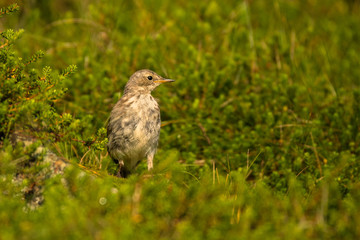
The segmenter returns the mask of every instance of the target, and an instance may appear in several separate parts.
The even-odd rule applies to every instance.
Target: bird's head
[[[170,82],[174,82],[174,80],[164,78],[152,71],[147,69],[143,69],[143,70],[136,71],[130,78],[128,82],[125,87],[125,93],[129,91],[145,92],[149,92],[153,91],[156,87],[163,83]]]

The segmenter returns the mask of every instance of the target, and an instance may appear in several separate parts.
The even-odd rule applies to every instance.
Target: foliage
[[[357,1],[285,1],[175,1],[133,1],[82,2],[75,1],[30,1],[20,7],[21,14],[0,19],[5,29],[19,26],[25,30],[3,30],[0,47],[1,75],[0,132],[1,136],[0,165],[1,184],[0,223],[6,230],[0,232],[1,238],[48,238],[52,236],[71,238],[109,238],[242,239],[282,238],[287,239],[358,239],[360,234],[357,224],[360,220],[360,111],[359,26],[360,6]],[[154,93],[161,106],[163,124],[154,172],[148,176],[145,164],[141,164],[130,178],[123,180],[112,177],[116,167],[105,153],[105,124],[112,106],[118,100],[130,74],[140,68],[148,68],[176,80],[173,85],[159,87]],[[31,211],[22,192],[32,181],[14,182],[12,177],[22,171],[41,171],[48,166],[41,161],[26,170],[20,169],[19,159],[30,159],[36,148],[10,144],[9,137],[18,130],[35,137],[57,154],[73,162],[65,174],[45,181],[43,205]],[[17,5],[1,8],[0,17],[16,10]],[[87,172],[77,169],[77,162],[86,167]]]

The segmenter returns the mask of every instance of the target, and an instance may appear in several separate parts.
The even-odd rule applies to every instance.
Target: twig
[[[220,105],[220,108],[223,108],[236,99],[234,98],[230,98],[224,102]]]
[[[249,168],[249,150],[248,148],[247,155],[247,171]]]
[[[294,61],[294,57],[296,42],[296,35],[295,31],[292,31],[290,37],[290,58],[293,63]]]
[[[47,30],[55,26],[58,26],[66,24],[72,24],[74,23],[87,25],[95,27],[100,29],[108,33],[110,33],[112,32],[102,25],[90,20],[78,18],[72,18],[68,19],[64,19],[52,22],[45,27],[45,30]]]
[[[215,160],[211,161],[213,162],[213,184],[215,184]]]
[[[161,124],[161,128],[162,127],[175,123],[184,122],[186,121],[182,119],[180,120],[174,120],[166,121]]]
[[[304,171],[309,167],[307,166],[301,170],[296,176],[297,177]]]
[[[0,46],[0,49],[3,48],[8,45],[8,40],[7,42]]]
[[[311,131],[310,134],[312,142],[313,147],[312,148],[315,154],[316,158],[316,159],[320,173],[320,176],[324,175],[322,173],[322,171],[321,164],[317,149],[315,144],[314,141],[313,136]]]
[[[80,161],[79,164],[82,164],[83,160],[88,153],[89,153],[91,149],[89,149],[83,156]]]
[[[247,172],[248,170],[247,175],[245,178],[246,180],[250,174],[251,174],[252,170],[249,171],[249,170],[253,164],[257,159],[262,152],[263,151],[260,151],[251,163],[250,166],[248,165],[249,161],[247,159]],[[249,155],[249,149],[248,151],[248,157]]]
[[[305,124],[282,124],[280,125],[274,127],[276,128],[291,127],[305,126]]]
[[[203,135],[207,141],[209,145],[211,145],[211,141],[209,137],[207,136],[206,131],[206,130],[200,122],[197,122],[198,127],[200,128],[203,134]]]

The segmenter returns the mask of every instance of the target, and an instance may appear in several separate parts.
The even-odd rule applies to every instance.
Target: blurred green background
[[[104,151],[70,139],[59,139],[47,145],[58,155],[98,173],[102,177],[94,177],[89,171],[85,175],[76,167],[70,167],[62,177],[58,176],[44,181],[44,204],[35,210],[29,211],[19,191],[30,183],[25,181],[21,186],[12,184],[9,176],[18,170],[11,168],[1,173],[7,181],[0,189],[7,192],[0,202],[0,223],[7,230],[1,230],[0,236],[5,239],[35,239],[52,237],[109,239],[128,238],[186,239],[358,239],[360,235],[358,224],[360,220],[360,57],[360,2],[355,0],[299,0],[189,1],[143,0],[129,1],[31,0],[33,1],[0,1],[1,8],[15,2],[21,7],[18,13],[0,19],[0,29],[25,29],[24,33],[14,46],[17,56],[27,59],[40,49],[45,52],[44,58],[26,68],[37,72],[47,65],[58,72],[75,63],[77,71],[63,82],[67,94],[53,106],[59,114],[69,113],[75,126],[69,134],[74,140],[91,141],[105,124],[112,107],[120,97],[130,75],[138,69],[148,68],[177,81],[173,84],[159,87],[153,94],[159,101],[163,123],[153,177],[147,179],[145,162],[129,179],[121,180],[112,177],[116,167]],[[1,156],[10,162],[22,155],[9,146],[3,147]]]

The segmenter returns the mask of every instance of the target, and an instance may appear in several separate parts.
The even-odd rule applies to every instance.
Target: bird
[[[117,177],[126,178],[145,157],[147,160],[147,165],[149,172],[153,167],[153,160],[157,149],[161,126],[160,109],[156,100],[152,97],[151,92],[157,87],[163,83],[174,82],[175,80],[162,77],[153,71],[147,69],[143,69],[137,71],[131,75],[124,89],[123,95],[114,106],[111,112],[107,125],[107,136],[108,138],[107,149],[110,156],[119,166]]]

